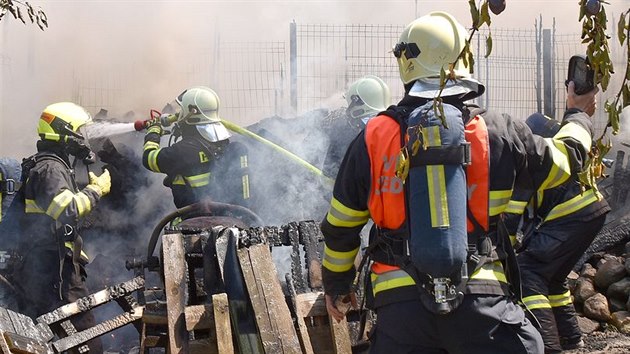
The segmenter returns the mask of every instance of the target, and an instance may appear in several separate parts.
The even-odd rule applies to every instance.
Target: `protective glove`
[[[160,122],[160,118],[154,118],[149,121],[148,124],[147,130],[147,134],[154,133],[158,134],[160,136],[164,135],[164,131],[162,127]]]
[[[110,192],[111,186],[111,178],[109,170],[105,169],[103,173],[99,176],[97,176],[92,172],[89,173],[89,179],[90,181],[88,186],[97,191],[101,196],[105,196]]]

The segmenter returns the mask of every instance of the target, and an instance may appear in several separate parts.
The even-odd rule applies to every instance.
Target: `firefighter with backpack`
[[[5,248],[15,243],[23,259],[16,266],[11,277],[18,293],[19,311],[34,318],[53,310],[62,305],[90,295],[85,283],[87,275],[84,268],[89,260],[82,249],[83,242],[78,229],[79,220],[86,216],[111,189],[110,171],[106,170],[99,176],[89,172],[89,184],[80,190],[75,180],[74,168],[78,162],[89,164],[94,162],[94,155],[90,149],[85,129],[91,118],[90,114],[82,107],[70,102],[61,102],[47,106],[41,114],[37,131],[41,139],[37,143],[38,153],[23,160],[21,178],[22,182],[0,226],[0,234]],[[96,323],[91,312],[84,312],[71,320],[78,331],[93,327]],[[97,339],[88,342],[90,353],[102,353],[101,341]]]
[[[325,239],[323,261],[323,279],[328,313],[336,320],[344,318],[341,303],[357,304],[353,289],[357,272],[354,261],[360,246],[360,231],[370,218],[375,222],[366,252],[370,256],[368,281],[373,297],[370,301],[378,319],[370,337],[370,353],[543,353],[543,345],[540,335],[514,300],[513,293],[518,288],[516,260],[502,216],[509,208],[526,207],[509,205],[516,182],[544,189],[554,188],[570,178],[585,163],[591,144],[592,127],[589,118],[595,107],[594,91],[578,97],[570,83],[564,124],[554,139],[545,140],[532,134],[521,120],[465,104],[484,93],[485,87],[473,78],[458,56],[464,47],[468,32],[449,13],[433,12],[414,21],[405,28],[394,50],[406,94],[401,101],[370,121],[348,148],[335,183],[330,209],[320,226]],[[440,73],[454,63],[455,80],[448,80],[445,87],[440,88]],[[441,92],[444,116],[440,117],[433,108],[433,98]]]

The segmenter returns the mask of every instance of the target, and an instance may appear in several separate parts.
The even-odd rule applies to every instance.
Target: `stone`
[[[630,334],[630,312],[626,311],[617,311],[619,312],[615,312],[611,315],[612,319],[612,324],[619,329],[619,331],[625,334]]]
[[[577,316],[577,319],[578,325],[582,333],[587,334],[593,333],[594,332],[600,329],[600,323],[598,322],[583,316]]]
[[[584,309],[583,309],[585,316],[594,320],[608,322],[610,321],[611,315],[609,308],[608,301],[604,295],[600,293],[597,293],[587,299],[584,303]]]
[[[572,293],[574,292],[576,285],[577,281],[579,278],[579,273],[578,275],[575,271],[571,271],[567,276],[567,281],[569,289]]]
[[[630,277],[626,277],[610,285],[606,293],[608,298],[613,298],[625,303],[628,299],[630,294]]]
[[[625,268],[628,275],[630,275],[630,260],[629,262],[630,258],[630,255],[628,255],[629,258],[626,258],[625,264]]]
[[[594,283],[600,290],[604,291],[612,284],[624,278],[626,274],[625,266],[620,262],[616,259],[610,259],[603,264],[597,271],[594,279]]]
[[[583,267],[580,275],[581,277],[585,277],[590,279],[593,280],[597,271],[590,263],[585,263]]]
[[[609,308],[612,313],[626,310],[626,302],[615,298],[608,297],[609,307]]]
[[[579,304],[583,304],[586,300],[597,293],[594,287],[594,285],[591,279],[583,277],[580,277],[576,283],[576,287],[575,289],[574,296],[575,302]]]
[[[630,241],[626,243],[625,242],[624,250],[624,254],[626,258],[630,257]]]

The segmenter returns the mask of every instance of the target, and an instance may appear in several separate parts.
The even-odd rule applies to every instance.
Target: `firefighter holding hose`
[[[147,121],[135,129],[147,128],[144,141],[142,162],[145,168],[153,172],[166,174],[163,184],[171,189],[175,206],[179,208],[196,203],[210,196],[213,200],[243,205],[249,201],[249,181],[247,173],[247,155],[246,148],[239,144],[230,144],[230,133],[222,123],[219,114],[220,101],[218,95],[210,88],[199,86],[185,90],[175,100],[182,107],[178,115],[168,115]],[[165,133],[163,126],[174,121],[174,127],[171,139],[175,138],[175,142],[166,147],[160,148],[160,139]],[[222,178],[230,173],[242,173],[241,177],[236,183],[234,178]],[[238,158],[238,164],[234,163]]]
[[[87,276],[84,266],[90,261],[82,249],[82,240],[78,232],[78,222],[92,211],[102,197],[110,193],[111,181],[109,171],[105,170],[100,176],[89,172],[89,184],[80,190],[75,180],[74,167],[80,161],[87,165],[94,162],[94,155],[90,149],[84,128],[91,122],[91,115],[82,107],[70,102],[61,102],[47,106],[41,114],[37,131],[41,139],[37,143],[38,153],[22,161],[22,184],[7,212],[7,218],[0,226],[3,245],[10,248],[12,240],[16,242],[23,259],[15,268],[12,278],[17,289],[20,312],[35,318],[65,304],[89,295],[85,281]],[[71,320],[78,332],[96,325],[93,315],[85,311]],[[102,345],[99,338],[88,342],[90,353],[102,353]]]

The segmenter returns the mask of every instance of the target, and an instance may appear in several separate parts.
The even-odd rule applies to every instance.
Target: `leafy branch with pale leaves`
[[[17,0],[0,0],[0,20],[2,20],[7,13],[10,13],[14,19],[19,19],[22,23],[26,24],[26,15],[31,23],[35,24],[42,30],[48,27],[48,20],[44,11],[39,7],[35,8],[30,3]]]
[[[630,105],[630,8],[621,14],[617,27],[618,40],[621,46],[626,48],[626,56],[625,71],[619,91],[612,99],[608,99],[603,106],[608,118],[608,122],[602,134],[595,142],[589,154],[589,160],[584,171],[578,175],[581,183],[597,190],[597,179],[604,176],[604,167],[602,160],[613,146],[608,136],[608,127],[612,128],[612,135],[618,134],[620,129],[620,117],[624,108]],[[607,24],[607,17],[605,7],[601,4],[609,4],[604,0],[580,0],[580,10],[579,21],[582,21],[582,43],[587,44],[586,54],[590,64],[595,73],[595,85],[599,84],[604,92],[608,89],[611,77],[614,72],[614,67],[609,55],[610,49],[608,41],[611,37],[606,34]]]

